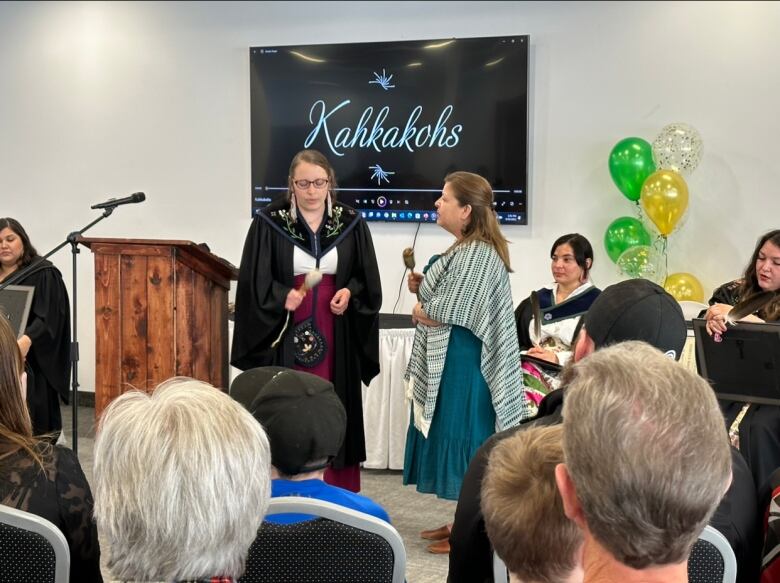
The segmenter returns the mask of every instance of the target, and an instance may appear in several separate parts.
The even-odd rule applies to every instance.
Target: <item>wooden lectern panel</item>
[[[95,402],[96,416],[117,396],[130,389],[152,390],[159,383],[174,376],[187,376],[203,380],[227,390],[229,374],[227,322],[227,305],[230,280],[237,277],[236,269],[188,242],[176,241],[141,241],[110,239],[83,239],[95,255],[96,353]]]

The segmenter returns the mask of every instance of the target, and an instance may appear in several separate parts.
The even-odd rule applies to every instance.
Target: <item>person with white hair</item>
[[[98,529],[108,557],[107,566],[115,578],[125,581],[191,581],[219,577],[221,581],[232,581],[243,573],[247,553],[266,512],[270,496],[270,448],[265,432],[249,412],[225,393],[204,382],[178,377],[162,383],[151,394],[135,391],[123,394],[108,406],[101,417],[95,442],[94,465],[95,512]]]

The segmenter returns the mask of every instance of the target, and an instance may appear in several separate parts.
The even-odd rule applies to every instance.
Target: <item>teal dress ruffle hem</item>
[[[439,498],[458,500],[463,477],[470,461],[484,441],[495,432],[495,415],[488,386],[480,370],[482,343],[469,329],[453,325],[450,335],[438,397],[427,440],[415,427],[412,418],[407,433],[403,477],[404,485],[415,484],[419,492],[436,494]]]

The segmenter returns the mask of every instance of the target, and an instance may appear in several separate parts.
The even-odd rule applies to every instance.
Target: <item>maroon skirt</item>
[[[326,348],[324,358],[317,364],[311,367],[301,366],[296,362],[294,366],[295,370],[311,373],[332,382],[334,367],[333,350],[335,338],[334,329],[335,316],[330,309],[330,303],[337,290],[334,275],[324,275],[319,285],[314,289],[309,291],[298,308],[293,315],[293,322],[294,326],[312,317],[314,326],[324,338]],[[325,482],[340,487],[356,492],[360,492],[360,465],[355,465],[337,469],[328,468],[325,473]],[[306,274],[295,276],[294,284],[296,288],[302,287]]]
[[[334,331],[334,315],[330,309],[330,303],[336,291],[335,275],[324,275],[319,285],[307,293],[300,305],[293,314],[293,322],[294,326],[312,317],[314,326],[318,330],[324,339],[326,348],[324,358],[316,365],[312,367],[304,367],[295,362],[294,369],[314,374],[332,382],[333,378],[333,345],[335,336]],[[302,287],[305,278],[305,274],[295,276],[295,288]]]

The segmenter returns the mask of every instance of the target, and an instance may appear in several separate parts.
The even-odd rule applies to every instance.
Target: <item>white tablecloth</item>
[[[367,457],[363,467],[374,469],[403,469],[405,440],[409,419],[409,409],[405,402],[403,382],[403,378],[411,352],[415,329],[410,327],[401,329],[379,329],[380,374],[374,378],[369,386],[363,386],[364,425]]]

